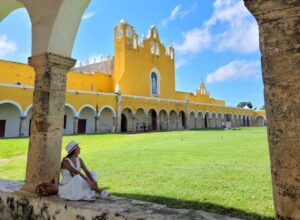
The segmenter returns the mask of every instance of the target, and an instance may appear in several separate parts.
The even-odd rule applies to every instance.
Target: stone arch
[[[232,123],[232,127],[237,127],[238,125],[237,115],[235,114],[234,113]]]
[[[203,116],[203,112],[199,111],[197,114],[196,123],[196,128],[199,129],[203,128],[204,126]]]
[[[176,130],[177,128],[178,119],[177,114],[175,110],[171,110],[169,116],[169,130]]]
[[[74,107],[70,104],[66,103],[64,109],[64,122],[63,126],[64,130],[64,134],[73,134],[74,132],[74,118],[77,117],[77,113]],[[80,112],[82,110],[81,108]]]
[[[258,116],[257,115],[255,119],[256,125],[256,126],[261,127],[261,126],[265,126],[265,118],[263,116],[259,115]]]
[[[212,128],[216,128],[217,126],[217,116],[215,112],[212,112],[211,116],[210,127]]]
[[[115,127],[114,123],[115,123],[116,114],[114,110],[111,106],[103,106],[99,111],[98,113],[99,115],[98,121],[96,127],[97,125],[97,132],[104,133],[108,133],[113,132],[115,131]]]
[[[125,107],[122,111],[121,116],[121,132],[133,132],[133,128],[134,124],[133,121],[134,115],[133,117],[133,112],[129,107]]]
[[[147,116],[145,110],[142,108],[138,108],[135,114],[135,121],[137,125],[136,131],[146,131],[147,121]]]
[[[160,130],[168,130],[168,115],[166,110],[164,109],[162,109],[159,114],[159,121],[160,127],[159,125]]]
[[[95,133],[95,118],[97,114],[96,110],[93,106],[86,104],[79,109],[78,114],[78,130],[77,128],[78,133]]]
[[[206,112],[204,116],[204,128],[210,128],[210,119],[211,117],[209,112]]]
[[[240,128],[243,124],[242,119],[242,115],[239,114],[238,117],[238,125]]]
[[[189,117],[189,129],[196,129],[196,113],[193,111],[191,111]]]
[[[4,101],[0,101],[0,137],[15,137],[19,136],[20,121],[20,117],[23,117],[23,113],[22,108],[19,104],[14,101],[8,100],[2,100]]]
[[[181,110],[178,115],[178,129],[186,129],[186,116],[184,111],[182,110]]]
[[[246,116],[244,115],[243,114],[242,119],[243,123],[242,124],[243,127],[247,126]]]
[[[148,114],[148,130],[152,131],[156,131],[158,127],[158,115],[156,110],[152,108],[153,109],[149,109]]]

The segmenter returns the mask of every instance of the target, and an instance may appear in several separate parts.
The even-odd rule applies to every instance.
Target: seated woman
[[[94,171],[90,172],[89,171],[82,160],[78,156],[80,153],[80,148],[78,143],[72,140],[66,147],[68,154],[63,160],[61,165],[61,169],[62,179],[60,186],[59,184],[58,193],[59,197],[70,200],[93,200],[97,192],[100,196],[106,198],[109,194],[108,192],[99,188],[96,179],[96,174]],[[85,175],[81,172],[81,168],[84,171]]]

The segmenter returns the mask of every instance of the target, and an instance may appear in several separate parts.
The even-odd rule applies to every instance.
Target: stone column
[[[25,123],[26,116],[25,118],[25,116],[21,116],[20,118],[19,129],[19,137],[24,137],[24,133],[25,127],[24,129]]]
[[[282,0],[244,0],[247,7],[254,15],[258,21],[260,33],[260,47],[262,54],[262,62],[266,113],[268,121],[268,133],[269,149],[271,161],[271,168],[274,202],[276,213],[276,219],[299,219],[300,215],[300,123],[299,119],[300,99],[300,17],[300,0],[294,0],[286,1]]]
[[[74,118],[74,124],[72,125],[74,125],[73,129],[73,133],[76,134],[78,134],[78,117],[74,117],[73,120]]]
[[[116,131],[116,126],[117,128],[116,121],[117,123],[116,117],[112,117],[113,121],[113,124],[112,133],[115,133]]]
[[[29,63],[35,70],[35,85],[33,95],[32,120],[31,127],[31,131],[26,171],[26,178],[23,190],[30,192],[34,192],[37,185],[42,182],[49,182],[52,178],[59,179],[61,154],[61,146],[62,142],[64,109],[66,86],[66,72],[75,65],[76,60],[51,53],[43,53],[29,58]]]
[[[156,130],[159,131],[160,131],[160,121],[159,116],[157,116],[156,121],[157,127],[156,125]]]
[[[116,124],[116,132],[121,132],[121,122],[122,106],[122,97],[120,92],[118,92],[116,97],[117,99],[117,109]]]
[[[147,116],[146,118],[146,122],[145,120],[146,126],[146,131],[149,131],[149,121],[148,123],[149,118]]]
[[[132,119],[132,132],[134,132],[135,134],[136,130],[136,123],[135,116],[133,116]]]
[[[99,125],[98,124],[99,120],[99,116],[95,116],[95,133],[99,133],[100,131]]]

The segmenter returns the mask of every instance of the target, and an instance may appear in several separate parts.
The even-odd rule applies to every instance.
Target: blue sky
[[[102,0],[92,0],[83,17],[74,45],[72,57],[84,63],[88,60],[92,62],[101,56],[113,55],[114,46],[113,37],[113,30],[122,18],[135,27],[137,34],[147,36],[150,25],[156,25],[161,41],[167,46],[171,44],[175,47],[176,77],[176,91],[194,92],[199,86],[202,79],[206,84],[208,90],[213,98],[225,100],[227,106],[235,106],[242,101],[251,101],[255,107],[260,107],[264,104],[263,95],[263,86],[261,74],[260,54],[258,44],[258,28],[255,20],[245,7],[242,0],[146,0],[142,1],[132,0],[127,1],[115,0],[106,1]],[[3,59],[26,63],[31,51],[31,25],[27,12],[23,9],[18,9],[0,23],[0,59]]]

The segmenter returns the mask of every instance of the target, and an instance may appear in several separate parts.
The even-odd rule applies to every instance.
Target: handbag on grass
[[[53,178],[50,183],[42,183],[38,184],[35,191],[35,195],[39,197],[43,197],[47,196],[56,195],[58,192],[58,185],[55,183],[55,179]]]

